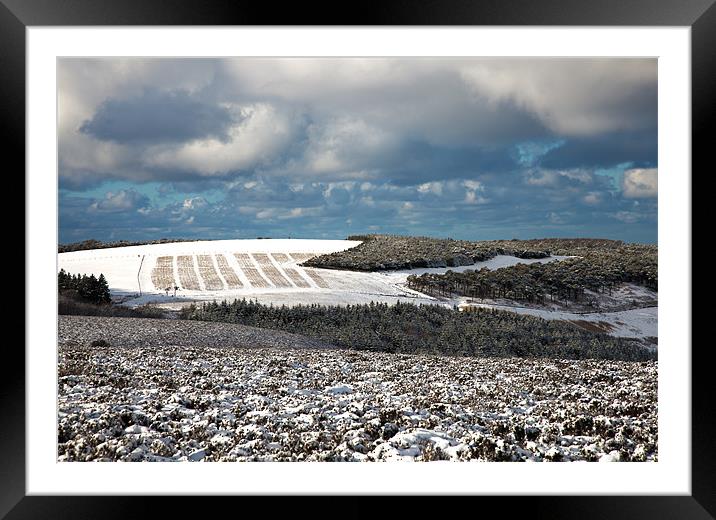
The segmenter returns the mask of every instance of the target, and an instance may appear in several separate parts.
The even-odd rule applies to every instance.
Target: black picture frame
[[[0,0],[0,110],[7,150],[18,170],[25,167],[25,30],[27,26],[138,25],[466,25],[691,26],[692,76],[692,170],[705,170],[716,111],[716,0],[451,0],[418,2],[367,0],[351,9],[339,2],[284,3],[278,8],[273,4],[235,0]],[[708,374],[710,344],[704,342],[692,350],[692,494],[687,496],[479,497],[513,513],[525,512],[533,517],[564,518],[714,518],[716,507],[713,419],[715,408]],[[0,446],[5,447],[0,462],[0,516],[9,519],[34,518],[118,518],[128,516],[167,516],[184,511],[188,500],[177,497],[167,500],[133,497],[25,496],[25,374],[19,370],[5,370],[0,381],[0,408],[4,422],[0,431]],[[425,500],[402,501],[401,514],[406,515],[425,510]],[[709,221],[704,209],[692,208],[693,226]],[[698,324],[699,313],[709,312],[714,305],[699,307],[692,301],[692,324]],[[345,506],[334,509],[322,498],[322,511],[345,515]],[[24,366],[24,355],[17,351],[17,366]],[[298,507],[303,498],[295,497],[291,507]],[[349,508],[356,517],[362,508]]]

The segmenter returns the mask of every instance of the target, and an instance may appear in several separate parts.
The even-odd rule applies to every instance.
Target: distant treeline
[[[631,282],[656,290],[658,284],[656,248],[651,246],[626,245],[613,249],[583,252],[585,256],[546,263],[523,264],[492,270],[486,268],[441,274],[410,275],[407,280],[408,286],[415,290],[436,296],[458,295],[482,298],[502,298],[542,303],[546,300],[584,302],[585,290],[611,293],[612,289],[624,282]]]
[[[479,261],[484,261],[499,255],[508,255],[520,258],[544,258],[551,255],[548,250],[525,246],[518,242],[506,241],[499,243],[472,242],[461,240],[391,235],[353,235],[347,240],[359,240],[363,242],[357,246],[343,251],[318,256],[306,261],[303,265],[321,268],[354,270],[359,271],[376,271],[433,267],[447,267],[469,265]]]
[[[131,241],[123,240],[107,242],[103,242],[99,240],[92,239],[66,244],[58,244],[58,253],[95,249],[111,248],[120,247],[146,245],[161,244],[183,242],[193,242],[206,239],[167,238],[161,238],[161,239],[141,241]],[[272,237],[257,236],[256,239],[271,239]]]
[[[582,359],[589,358],[638,361],[656,359],[656,354],[634,341],[585,331],[567,322],[550,321],[535,317],[485,309],[467,312],[430,305],[372,303],[365,305],[331,306],[316,305],[289,307],[268,306],[245,300],[239,300],[207,303],[185,307],[179,316],[184,319],[235,323],[302,334],[345,348],[401,353],[488,357],[539,357],[566,359]]]
[[[58,245],[58,253],[95,249],[99,249],[120,247],[144,245],[172,243],[179,242],[187,242],[196,241],[196,239],[178,239],[162,238],[162,239],[143,241],[130,241],[124,240],[107,242],[103,242],[99,240],[91,239],[73,243]]]

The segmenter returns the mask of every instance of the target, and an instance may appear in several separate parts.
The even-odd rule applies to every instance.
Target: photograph
[[[658,339],[658,59],[654,57],[421,56],[377,57],[99,57],[64,56],[56,58],[57,100],[57,462],[659,462]]]

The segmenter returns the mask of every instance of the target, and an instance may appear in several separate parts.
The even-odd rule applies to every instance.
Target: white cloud
[[[539,171],[532,171],[528,172],[525,182],[529,185],[534,186],[551,186],[556,185],[558,178],[558,173],[554,171],[541,170]]]
[[[649,169],[631,169],[624,172],[622,188],[624,196],[628,198],[648,198],[657,197],[658,193],[658,169],[653,168]]]
[[[144,161],[148,166],[186,170],[194,170],[208,176],[225,174],[232,171],[245,169],[272,162],[272,157],[289,145],[295,133],[294,123],[289,114],[281,112],[268,103],[229,107],[240,122],[230,128],[228,141],[212,138],[195,140],[179,146],[159,146],[147,148],[144,155]]]
[[[186,210],[200,209],[207,206],[207,201],[202,197],[194,197],[183,200],[182,207],[185,211]]]
[[[587,172],[583,170],[556,170],[539,169],[527,171],[525,175],[525,181],[528,185],[544,187],[551,186],[558,186],[560,178],[564,178],[577,181],[583,184],[589,184],[592,180],[592,176]]]
[[[332,182],[326,183],[322,193],[324,198],[327,199],[332,197],[334,190],[350,191],[354,189],[356,185],[356,183],[352,181],[342,181],[340,182]]]
[[[442,195],[443,192],[444,182],[440,181],[434,181],[430,182],[421,184],[417,187],[417,191],[424,194],[429,193],[436,195]]]
[[[656,92],[657,60],[609,59],[529,59],[501,60],[493,59],[480,61],[463,67],[460,73],[477,97],[486,99],[494,104],[513,102],[532,112],[549,128],[563,135],[592,135],[612,131],[642,128],[652,123],[657,114],[649,113],[640,114],[630,107],[631,101],[650,87]]]
[[[303,160],[293,165],[295,171],[323,176],[327,174],[347,174],[352,177],[361,178],[366,174],[360,170],[366,159],[378,157],[387,153],[395,146],[396,142],[392,135],[380,128],[372,126],[360,118],[343,116],[312,124],[308,127],[308,142],[303,156]]]
[[[489,200],[479,195],[474,191],[468,190],[466,193],[464,202],[467,204],[483,204],[488,202]]]
[[[270,208],[266,209],[263,209],[259,211],[255,215],[257,219],[269,219],[273,218],[278,215],[278,210],[275,208]]]
[[[233,85],[240,87],[242,92],[256,96],[272,96],[294,101],[313,102],[322,96],[328,101],[347,92],[386,86],[391,83],[395,84],[404,82],[404,75],[396,65],[395,60],[360,58],[351,59],[333,58],[255,58],[246,59],[230,58],[221,61],[221,67]]]
[[[562,214],[555,212],[551,212],[547,214],[548,221],[553,224],[565,224],[567,221],[564,214]]]
[[[472,191],[478,190],[482,191],[485,189],[480,181],[472,180],[463,180],[463,185],[470,190],[474,190]]]
[[[305,217],[314,217],[318,216],[322,213],[323,209],[322,207],[296,207],[289,210],[283,212],[276,217],[281,220],[298,218]]]
[[[107,192],[104,198],[91,204],[89,208],[90,212],[101,212],[110,213],[130,211],[130,210],[146,208],[148,201],[146,197],[133,190],[121,190],[117,192]]]
[[[487,199],[478,194],[484,192],[484,187],[482,183],[478,181],[472,180],[465,180],[462,182],[463,186],[467,188],[464,201],[467,204],[482,204],[488,202]]]
[[[562,170],[557,172],[562,176],[572,180],[576,180],[584,184],[592,183],[592,176],[589,172],[582,170]]]
[[[583,196],[583,202],[588,205],[595,206],[602,202],[602,194],[599,192],[589,192]]]
[[[620,211],[612,214],[612,216],[618,220],[627,224],[632,224],[637,222],[641,220],[641,214],[635,212],[627,211]]]

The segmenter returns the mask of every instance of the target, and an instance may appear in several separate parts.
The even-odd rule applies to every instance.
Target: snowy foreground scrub
[[[118,348],[61,343],[59,349],[59,381],[58,456],[60,461],[426,461],[438,460],[527,461],[641,461],[657,459],[657,362],[570,361],[505,358],[461,358],[401,355],[331,349],[271,347],[266,348],[162,346]]]

